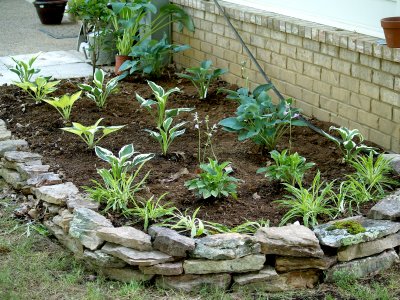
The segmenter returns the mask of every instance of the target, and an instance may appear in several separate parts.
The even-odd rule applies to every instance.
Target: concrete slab
[[[72,63],[78,63],[84,61],[83,55],[78,52],[73,50],[67,51],[54,51],[42,53],[39,56],[36,60],[34,64],[35,68],[41,68],[47,66],[60,65]],[[5,57],[0,57],[0,63],[8,67],[14,66],[15,64],[11,57],[7,56],[3,56]],[[17,60],[29,61],[33,56],[37,55],[37,52],[32,54],[25,54],[13,56]]]
[[[81,62],[79,63],[73,63],[61,65],[57,65],[45,67],[42,68],[40,74],[43,76],[53,76],[53,78],[58,79],[76,78],[83,77],[91,76],[92,74],[92,66],[86,63]]]

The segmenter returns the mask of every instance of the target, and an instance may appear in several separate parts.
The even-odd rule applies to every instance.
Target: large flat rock
[[[275,261],[275,267],[278,272],[287,272],[296,270],[309,269],[316,269],[325,270],[329,268],[334,265],[337,261],[337,256],[324,256],[320,258],[302,258],[298,257],[278,256]]]
[[[80,194],[75,194],[69,196],[66,201],[67,208],[72,211],[79,208],[85,208],[90,209],[94,211],[98,211],[99,207],[99,202],[96,202],[91,200],[87,197],[85,197]]]
[[[74,216],[70,224],[69,234],[74,237],[80,240],[83,245],[91,250],[95,250],[101,246],[104,242],[97,234],[97,230],[98,230],[104,227],[113,227],[112,223],[103,216],[89,209],[83,208],[79,208],[74,211]]]
[[[255,254],[239,258],[227,260],[216,260],[216,261],[201,259],[193,259],[185,260],[183,266],[185,274],[199,274],[222,273],[242,273],[261,270],[263,267],[266,260],[265,255],[259,254]]]
[[[368,218],[379,220],[385,220],[400,221],[400,188],[394,192],[381,199],[377,204],[373,206],[368,214]]]
[[[32,165],[41,164],[41,162],[42,156],[36,153],[29,152],[25,151],[8,151],[4,153],[4,159],[9,162],[22,163],[23,163],[27,165]]]
[[[108,254],[112,255],[121,259],[131,265],[144,266],[149,266],[167,262],[173,261],[173,257],[162,252],[158,251],[140,251],[108,242],[102,247],[102,251]]]
[[[260,245],[255,238],[247,235],[235,233],[228,233],[224,234],[217,234],[198,239],[195,240],[196,246],[194,250],[190,254],[191,257],[198,258],[202,258],[214,260],[222,260],[233,259],[243,257],[252,254],[256,254],[260,253],[261,249]]]
[[[87,264],[93,268],[99,267],[104,268],[122,268],[127,265],[126,264],[125,262],[120,259],[110,255],[100,250],[93,251],[85,250],[83,254],[83,258]]]
[[[318,240],[312,230],[304,226],[294,224],[281,227],[277,227],[261,228],[256,232],[255,236],[257,240],[261,245],[261,252],[265,254],[274,254],[284,256],[307,257],[322,257],[324,254],[321,248]]]
[[[0,141],[0,157],[3,157],[5,152],[9,151],[26,150],[28,149],[28,143],[24,140],[3,140],[5,141]]]
[[[98,230],[97,235],[102,239],[108,242],[121,245],[130,248],[143,251],[148,251],[152,250],[152,246],[151,239],[150,235],[143,232],[132,227],[125,226],[116,228],[112,227],[106,227]]]
[[[35,188],[35,192],[37,199],[50,203],[58,205],[66,205],[66,200],[67,202],[68,197],[78,194],[79,190],[73,183],[68,182],[66,183],[48,186],[42,186],[36,189]]]
[[[145,274],[152,274],[168,276],[181,275],[183,272],[183,266],[182,262],[173,262],[169,263],[164,263],[151,266],[145,266],[147,267],[140,266],[139,269]]]
[[[229,286],[231,281],[231,276],[228,274],[217,274],[199,275],[195,275],[186,274],[178,276],[157,276],[156,281],[156,285],[161,288],[166,289],[173,289],[188,292],[197,292],[206,286],[213,289],[219,288],[218,289],[226,290]]]
[[[356,278],[360,278],[369,275],[373,275],[378,273],[383,270],[389,269],[392,265],[399,262],[399,257],[394,250],[388,250],[378,255],[354,260],[337,264],[327,271],[325,282],[332,282],[334,279],[334,273],[339,271],[341,272],[352,273]]]
[[[171,229],[157,226],[151,226],[148,231],[148,232],[154,240],[153,243],[153,248],[175,257],[186,257],[188,251],[191,251],[195,249],[195,243],[194,239],[184,236]]]
[[[372,220],[364,217],[358,216],[360,217],[351,217],[339,221],[353,220],[358,222],[364,227],[366,231],[361,233],[356,234],[352,234],[348,233],[346,229],[332,229],[332,224],[338,221],[333,221],[326,224],[320,225],[314,228],[314,231],[320,241],[321,244],[327,246],[337,248],[361,243],[374,240],[397,232],[400,230],[400,223],[397,223],[385,220]]]

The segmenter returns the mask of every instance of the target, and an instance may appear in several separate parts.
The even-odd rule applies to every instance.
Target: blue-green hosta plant
[[[99,118],[94,125],[85,126],[81,124],[76,122],[72,122],[72,127],[66,127],[60,129],[78,135],[87,145],[89,149],[93,149],[96,145],[98,143],[106,136],[123,128],[126,125],[116,126],[98,126],[103,119],[104,118]],[[100,136],[96,137],[96,132],[101,132]]]
[[[195,190],[198,195],[204,199],[212,197],[216,198],[227,197],[232,196],[235,200],[237,197],[237,185],[238,179],[229,175],[233,171],[230,169],[226,169],[230,162],[224,162],[220,164],[215,160],[209,158],[209,163],[205,164],[200,164],[200,168],[202,171],[197,177],[191,180],[185,182],[185,186],[190,190]]]
[[[160,77],[169,61],[170,55],[176,53],[186,50],[190,48],[188,45],[183,45],[169,44],[166,35],[160,40],[146,40],[139,44],[133,46],[129,54],[133,59],[125,62],[120,66],[120,71],[127,71],[124,75],[138,73],[152,77]]]
[[[326,183],[321,180],[319,170],[314,178],[312,184],[308,189],[301,186],[299,187],[284,183],[286,191],[291,194],[285,196],[285,199],[275,201],[282,207],[289,209],[282,218],[280,225],[283,225],[294,219],[301,218],[305,227],[313,227],[318,224],[318,217],[324,215],[333,218],[337,209],[334,205],[335,201],[335,194],[332,188],[334,182]]]
[[[272,84],[259,85],[251,94],[246,88],[242,88],[237,91],[232,91],[224,90],[229,93],[227,98],[238,102],[239,106],[236,111],[236,116],[223,119],[219,123],[226,131],[238,133],[238,137],[239,141],[250,139],[264,149],[271,151],[276,147],[277,143],[281,138],[287,129],[291,126],[306,126],[305,122],[298,118],[299,114],[299,110],[291,107],[292,99],[282,99],[278,104],[274,104],[271,97],[268,94],[268,90],[272,88]]]
[[[81,94],[81,91],[78,92],[71,95],[66,94],[62,96],[59,99],[58,97],[50,99],[44,99],[43,101],[54,107],[61,115],[62,117],[65,121],[69,121],[70,119],[70,115],[74,104],[79,98]]]
[[[207,96],[208,90],[210,83],[216,79],[220,76],[228,72],[228,69],[219,69],[221,68],[213,69],[211,68],[212,64],[212,60],[205,60],[201,62],[200,67],[194,67],[185,69],[187,74],[181,73],[177,73],[178,77],[184,78],[190,80],[197,90],[199,94],[200,99],[205,99]]]
[[[58,89],[55,86],[61,81],[49,81],[51,77],[43,77],[39,76],[32,82],[27,81],[19,83],[17,82],[13,83],[25,91],[38,103],[45,99],[47,95]]]
[[[189,215],[187,210],[183,213],[178,210],[174,215],[163,222],[162,225],[170,228],[175,229],[181,232],[190,232],[190,236],[193,238],[194,237],[200,236],[204,234],[207,234],[207,230],[205,228],[204,223],[200,218],[196,217],[201,207],[198,207],[193,213],[192,215]]]
[[[270,152],[271,157],[275,162],[275,164],[265,167],[257,169],[257,173],[265,173],[265,177],[275,180],[293,185],[298,184],[296,185],[301,186],[304,175],[307,170],[313,167],[316,164],[311,162],[306,163],[306,159],[298,154],[297,152],[289,155],[287,154],[287,150],[283,150],[280,154],[276,149]]]
[[[117,156],[105,148],[97,147],[95,151],[97,156],[101,159],[109,163],[111,167],[110,169],[103,168],[97,170],[103,181],[103,183],[93,180],[95,187],[85,187],[85,189],[93,200],[106,204],[105,211],[110,210],[120,212],[125,215],[130,215],[132,212],[130,207],[135,207],[138,201],[136,193],[141,190],[150,172],[147,172],[144,176],[140,178],[140,171],[146,162],[153,158],[154,154],[138,154],[134,149],[133,144],[122,147]]]
[[[93,80],[94,86],[92,86],[85,84],[78,84],[79,88],[86,91],[86,96],[90,99],[95,102],[97,106],[101,109],[105,107],[107,99],[111,93],[115,93],[118,89],[118,82],[119,78],[115,77],[110,80],[105,84],[104,81],[106,73],[101,69],[96,69]]]
[[[336,144],[343,154],[345,161],[350,161],[356,157],[361,151],[366,152],[371,152],[377,155],[376,148],[367,146],[363,144],[364,138],[360,131],[357,129],[352,130],[345,127],[338,128],[331,125],[330,130],[331,131],[333,130],[340,134],[341,140],[334,137],[328,134],[325,136]]]
[[[34,65],[33,64],[41,53],[38,53],[38,54],[29,59],[28,63],[21,60],[18,60],[12,57],[10,58],[16,63],[15,67],[9,69],[9,70],[17,75],[21,83],[27,82],[31,82],[32,76],[40,72],[40,69],[36,69],[32,67]]]

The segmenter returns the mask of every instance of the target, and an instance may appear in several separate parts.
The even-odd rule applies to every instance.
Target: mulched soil
[[[174,141],[170,149],[172,155],[166,158],[160,155],[160,147],[143,129],[154,128],[154,121],[148,112],[140,107],[135,98],[135,92],[146,98],[151,98],[151,92],[145,80],[136,78],[121,83],[119,92],[109,97],[107,108],[101,111],[86,96],[76,102],[72,112],[71,120],[87,125],[94,124],[100,117],[104,118],[102,125],[126,125],[123,129],[104,138],[99,145],[111,150],[115,153],[124,145],[133,143],[135,150],[141,153],[156,153],[155,157],[144,166],[143,173],[151,169],[144,192],[146,197],[152,194],[158,196],[168,192],[164,200],[172,202],[179,209],[193,212],[198,206],[202,207],[198,216],[203,219],[230,225],[238,225],[247,220],[269,219],[272,225],[277,225],[285,212],[274,201],[283,197],[285,193],[279,183],[271,182],[260,174],[256,174],[256,170],[271,161],[268,154],[261,154],[251,141],[239,142],[236,134],[218,130],[213,139],[214,148],[219,161],[230,161],[234,170],[234,176],[240,179],[238,190],[238,199],[202,200],[198,198],[184,187],[184,182],[195,177],[198,169],[197,151],[198,147],[198,133],[194,126],[192,114],[182,114],[175,122],[183,120],[188,121],[186,133]],[[94,155],[94,151],[87,150],[86,145],[76,136],[58,129],[65,126],[57,111],[46,103],[36,104],[23,92],[13,86],[3,85],[0,89],[0,118],[6,121],[16,137],[26,139],[29,143],[32,151],[42,154],[44,163],[49,164],[52,170],[61,174],[66,181],[72,181],[79,187],[90,185],[92,179],[100,180],[95,168],[108,166]],[[309,185],[318,168],[324,180],[340,179],[352,171],[349,166],[341,164],[341,154],[332,142],[306,127],[294,127],[291,133],[291,149],[317,164],[305,178],[305,185]],[[169,107],[194,107],[202,120],[208,114],[211,125],[235,113],[237,104],[225,99],[224,95],[216,93],[217,87],[237,88],[220,81],[212,86],[207,100],[198,101],[197,92],[189,82],[167,76],[155,81],[166,89],[177,86],[184,92],[170,96]],[[86,81],[84,79],[63,80],[55,94],[59,95],[78,91],[77,83]],[[289,147],[289,134],[287,132],[278,146],[278,151]],[[313,124],[325,130],[332,124],[311,120]],[[175,179],[174,176],[185,167],[190,173]],[[368,209],[368,204],[363,210]]]

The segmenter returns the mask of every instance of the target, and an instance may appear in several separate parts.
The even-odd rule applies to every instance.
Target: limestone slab
[[[294,224],[281,227],[277,227],[261,228],[256,232],[255,236],[257,240],[261,245],[261,252],[265,254],[274,254],[284,256],[307,257],[322,257],[324,254],[321,248],[318,240],[312,230],[304,226]]]
[[[110,255],[100,250],[93,251],[87,250],[85,250],[83,254],[83,258],[87,264],[88,264],[93,268],[97,267],[106,268],[122,268],[127,265],[126,264],[125,262],[120,259]]]
[[[156,281],[156,285],[161,288],[168,289],[173,289],[188,292],[197,292],[205,286],[211,288],[216,288],[225,290],[229,287],[231,280],[231,276],[228,274],[219,274],[197,275],[185,274],[178,276],[157,276]]]
[[[143,251],[147,251],[152,250],[152,246],[151,239],[150,235],[143,232],[132,227],[127,226],[117,227],[118,228],[110,227],[102,228],[97,231],[97,235],[102,239],[108,242],[121,245],[130,248]]]
[[[75,194],[69,196],[66,201],[67,207],[72,211],[73,211],[78,208],[85,208],[90,209],[96,211],[98,211],[99,207],[99,203],[91,200],[90,199],[85,197],[80,194]]]
[[[171,229],[157,226],[151,226],[148,231],[154,240],[153,243],[153,248],[175,257],[186,257],[188,251],[191,251],[195,249],[195,243],[194,239],[184,236]]]
[[[374,240],[397,232],[400,230],[400,223],[397,223],[386,220],[373,220],[361,216],[357,217],[350,217],[339,221],[346,221],[351,220],[359,222],[365,229],[365,231],[357,234],[352,234],[348,233],[346,229],[332,229],[332,224],[338,221],[333,221],[326,224],[320,225],[314,228],[314,231],[320,241],[321,244],[327,246],[337,248],[356,244]]]
[[[337,261],[337,256],[324,256],[320,258],[303,258],[295,257],[281,256],[277,256],[275,262],[275,267],[278,272],[287,272],[295,270],[308,269],[316,269],[325,270],[329,268],[334,265]]]
[[[379,220],[385,220],[400,221],[400,188],[394,192],[386,196],[382,199],[375,205],[371,208],[368,214],[368,218]]]
[[[147,267],[140,266],[139,269],[145,274],[152,274],[168,276],[181,275],[183,272],[183,266],[182,262],[173,262],[169,263],[164,263],[151,266],[145,266]]]
[[[28,148],[28,143],[24,140],[6,140],[4,141],[0,141],[0,157],[3,157],[5,152],[10,151],[23,150],[27,150]]]
[[[112,255],[121,259],[131,265],[144,266],[149,266],[167,262],[173,261],[173,257],[159,251],[140,251],[130,248],[114,244],[108,242],[102,247],[102,251],[108,254]]]
[[[0,131],[0,141],[10,140],[12,136],[12,134],[10,130],[5,129],[1,128]]]
[[[50,167],[49,165],[33,165],[17,164],[16,166],[16,170],[20,173],[22,177],[26,180],[30,178],[40,176],[38,175],[43,174],[48,173],[48,171]]]
[[[37,187],[53,185],[60,184],[62,183],[62,181],[58,174],[57,174],[50,172],[46,172],[48,173],[43,173],[36,175],[38,176],[33,176],[27,180],[27,185],[29,185],[33,187]]]
[[[42,186],[36,189],[35,188],[35,192],[37,199],[50,203],[61,205],[65,205],[67,200],[69,196],[75,195],[79,192],[77,188],[73,183],[68,182],[66,183],[48,186]]]
[[[29,165],[41,164],[41,162],[42,156],[36,153],[29,152],[25,151],[8,151],[4,153],[4,159],[10,162],[23,163]]]
[[[185,274],[199,274],[222,273],[242,273],[261,270],[263,267],[266,260],[265,255],[259,254],[255,254],[239,258],[227,260],[216,260],[216,261],[201,259],[191,259],[185,260],[183,265]]]

